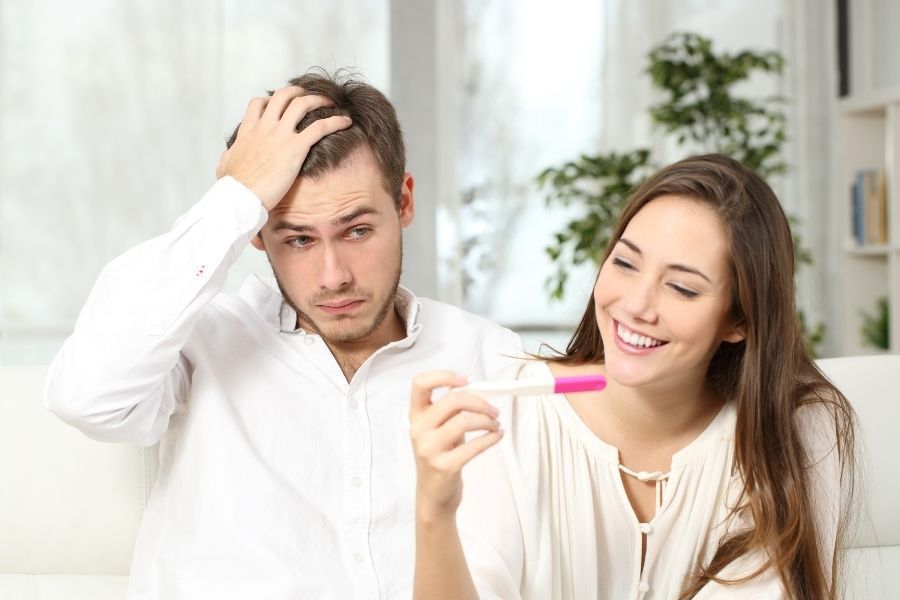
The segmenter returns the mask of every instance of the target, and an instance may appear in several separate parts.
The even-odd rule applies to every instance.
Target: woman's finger
[[[475,437],[436,457],[432,461],[432,467],[444,473],[455,473],[461,471],[464,466],[474,458],[501,440],[504,434],[504,430],[498,429]]]
[[[438,401],[433,403],[427,410],[421,412],[416,419],[412,421],[411,426],[412,432],[430,430],[438,428],[458,414],[465,412],[483,414],[495,419],[500,412],[482,397],[469,393],[452,391]]]
[[[500,428],[500,422],[488,415],[468,412],[460,412],[455,415],[442,426],[436,429],[426,430],[420,435],[413,438],[416,454],[421,457],[425,458],[449,451],[465,442],[465,434],[476,431],[494,431]]]
[[[409,421],[414,421],[418,416],[432,405],[431,397],[433,390],[442,387],[458,387],[468,383],[465,377],[447,370],[431,371],[420,373],[414,377],[411,384]]]

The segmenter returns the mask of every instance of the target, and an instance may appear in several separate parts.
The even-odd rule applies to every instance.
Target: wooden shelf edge
[[[848,245],[845,249],[845,253],[852,257],[887,257],[892,251],[896,251],[899,249],[888,245],[872,245],[862,246]]]
[[[870,92],[852,95],[841,98],[837,101],[838,112],[845,116],[873,116],[884,113],[888,105],[894,103],[900,103],[900,85],[893,86]]]

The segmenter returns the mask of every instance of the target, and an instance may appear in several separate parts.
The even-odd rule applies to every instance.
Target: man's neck
[[[404,339],[407,334],[405,323],[397,312],[395,304],[375,331],[364,338],[347,342],[325,341],[339,365],[347,381],[350,382],[355,374],[365,361],[379,349],[393,342]]]

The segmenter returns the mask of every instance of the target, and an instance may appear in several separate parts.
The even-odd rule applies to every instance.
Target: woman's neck
[[[713,391],[702,376],[694,377],[684,376],[675,381],[638,387],[623,386],[610,378],[604,391],[591,394],[573,394],[568,398],[573,407],[585,423],[601,440],[618,448],[622,454],[622,462],[626,464],[626,455],[645,454],[640,449],[655,449],[652,454],[670,455],[687,445],[701,433],[716,416],[724,403]],[[581,372],[605,372],[603,365],[583,365],[561,368]],[[556,373],[561,365],[551,365],[551,369]]]

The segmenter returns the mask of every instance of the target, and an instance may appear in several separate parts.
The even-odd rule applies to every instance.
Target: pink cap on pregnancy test
[[[607,381],[605,377],[601,375],[587,375],[583,376],[561,377],[555,378],[554,393],[560,393],[560,394],[591,391],[601,391],[606,387]]]
[[[603,390],[607,384],[606,378],[601,375],[580,376],[538,379],[527,379],[508,381],[489,381],[473,383],[458,389],[482,396],[499,396],[506,395],[519,396],[574,393]]]

